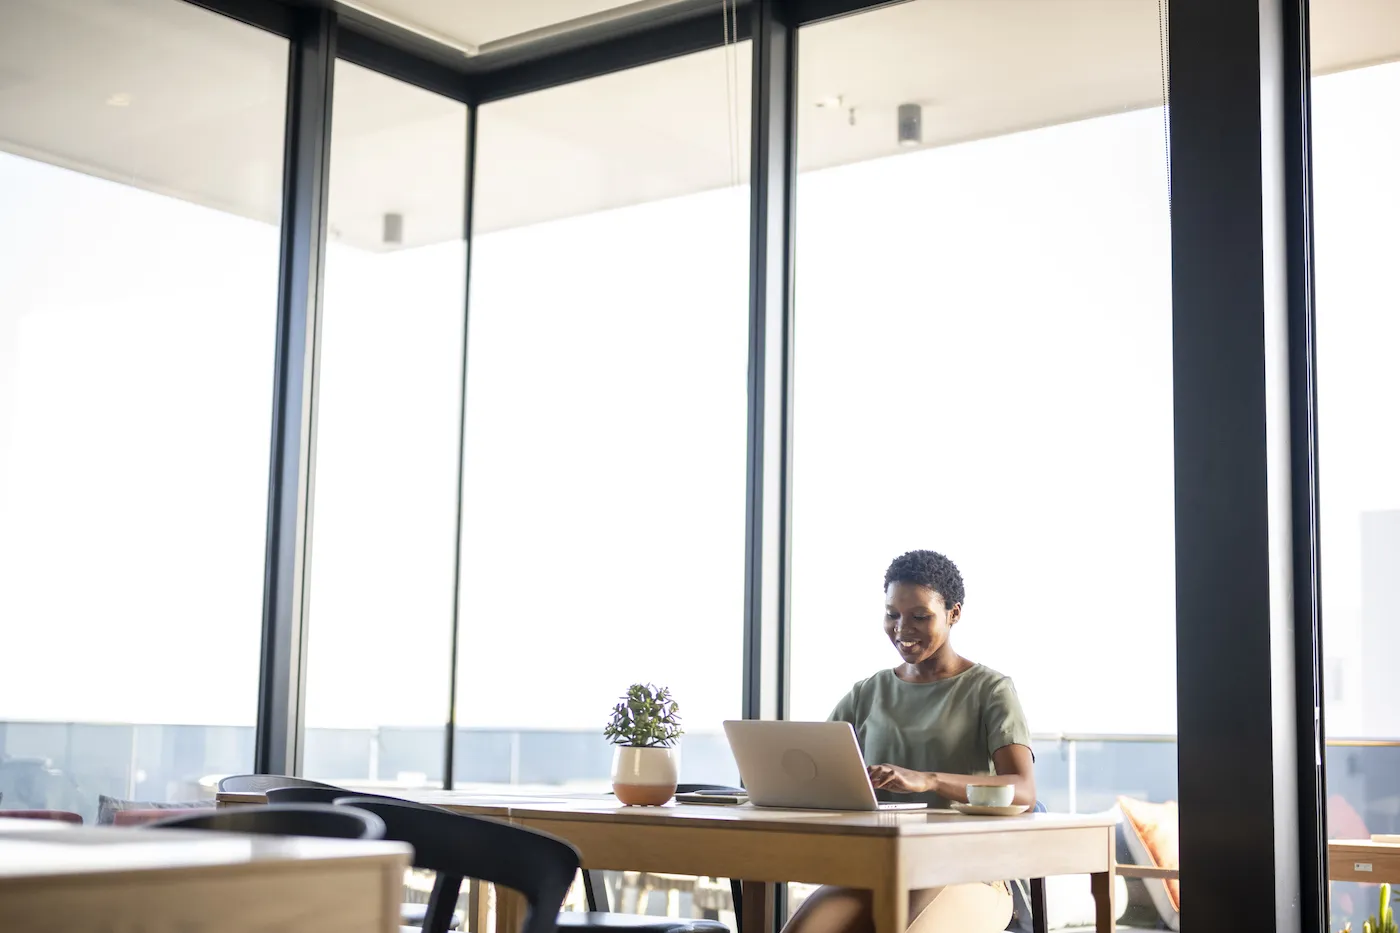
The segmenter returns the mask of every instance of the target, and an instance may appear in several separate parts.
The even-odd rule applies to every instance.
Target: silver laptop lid
[[[752,804],[759,806],[807,809],[872,810],[880,809],[851,725],[844,722],[814,722],[734,720],[724,722],[725,732]]]

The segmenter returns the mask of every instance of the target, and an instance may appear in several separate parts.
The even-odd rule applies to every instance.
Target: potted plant
[[[678,705],[666,687],[657,688],[650,684],[633,684],[614,708],[603,735],[615,746],[612,774],[613,789],[618,800],[627,806],[660,806],[675,795],[678,779],[679,751],[674,745],[682,733]]]

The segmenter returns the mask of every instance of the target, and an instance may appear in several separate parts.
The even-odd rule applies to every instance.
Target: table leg
[[[909,922],[909,890],[904,884],[896,879],[891,879],[889,883],[872,890],[872,908],[874,924],[874,933],[906,933]]]
[[[489,933],[489,902],[488,885],[475,879],[468,879],[468,915],[466,919],[466,928],[469,933]]]
[[[1114,905],[1114,873],[1110,871],[1091,874],[1091,887],[1096,907],[1096,933],[1115,933],[1116,912]]]
[[[740,930],[744,933],[774,933],[774,918],[776,886],[770,883],[743,881],[741,889],[742,915],[739,919]]]
[[[500,885],[492,885],[495,896],[495,933],[520,933],[527,909],[527,903],[524,896],[513,890]]]

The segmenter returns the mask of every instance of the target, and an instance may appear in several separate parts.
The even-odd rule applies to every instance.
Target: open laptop
[[[926,803],[884,803],[876,798],[853,728],[847,722],[740,721],[724,721],[725,732],[752,805],[762,807],[867,811],[884,810],[913,810],[926,808]]]

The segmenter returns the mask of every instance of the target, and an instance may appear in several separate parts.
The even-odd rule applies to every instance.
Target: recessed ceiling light
[[[132,94],[125,92],[117,92],[107,98],[106,103],[108,106],[119,107],[128,107],[132,101]]]

